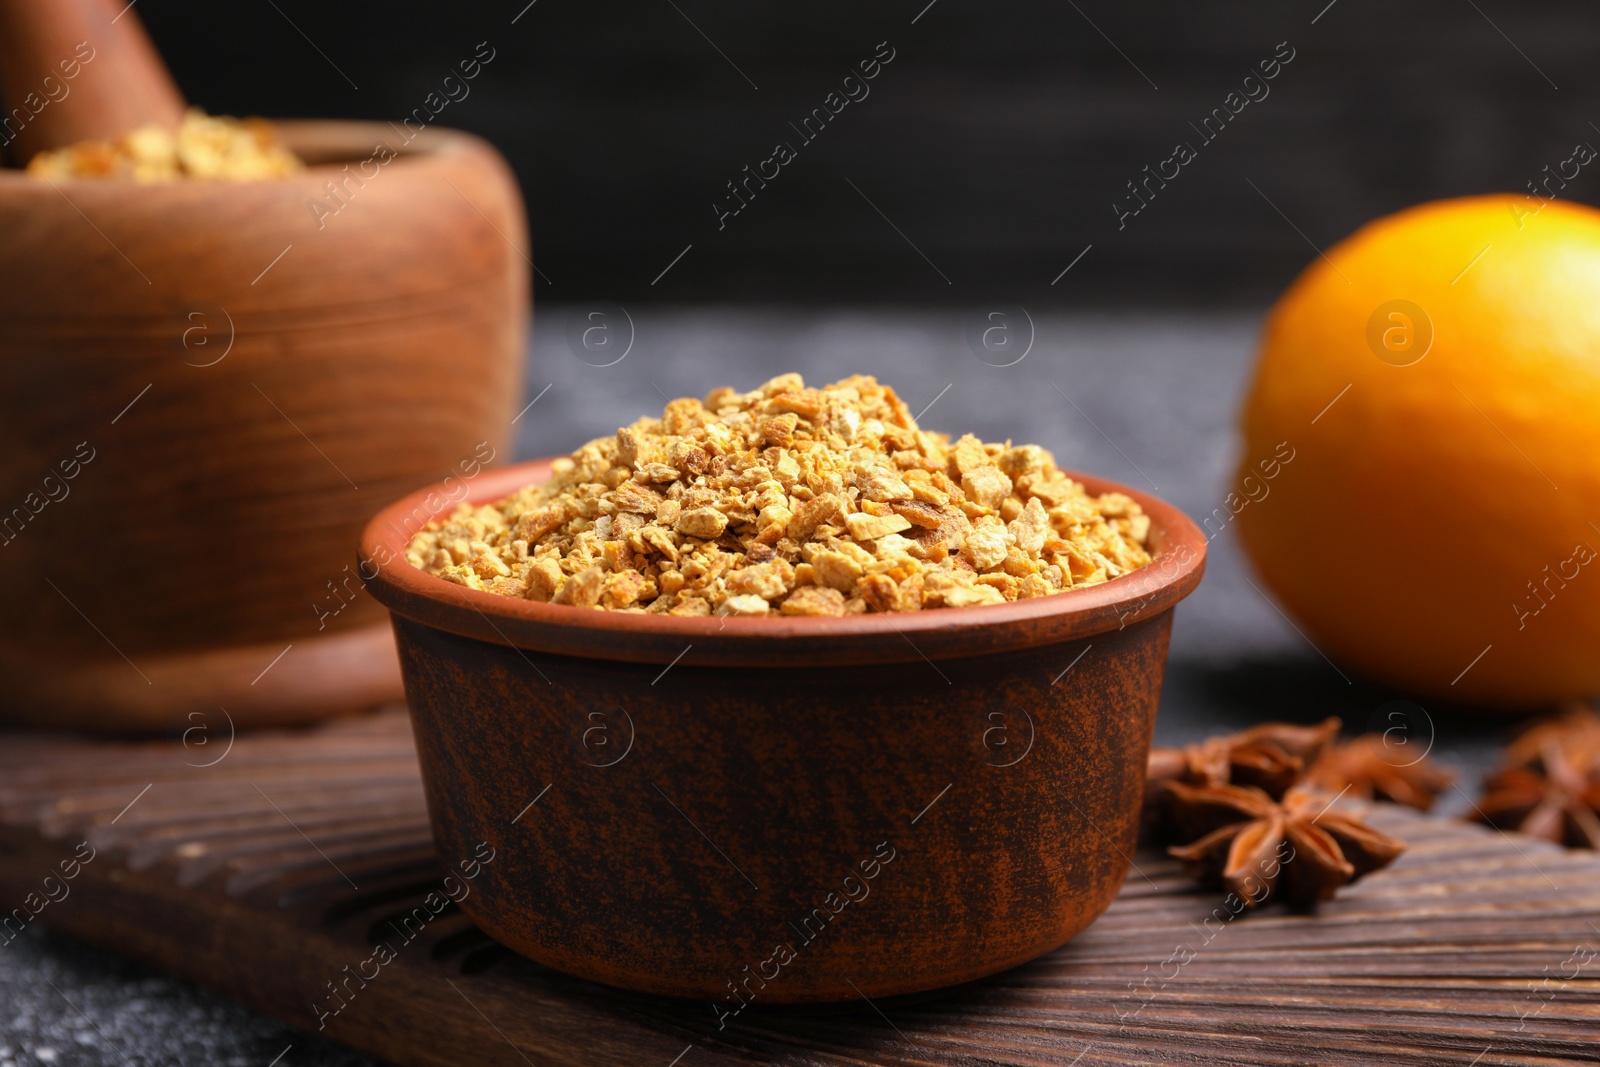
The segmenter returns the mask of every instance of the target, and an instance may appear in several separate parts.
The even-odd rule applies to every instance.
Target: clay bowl
[[[1201,581],[1205,537],[1176,508],[1124,486],[1075,474],[1093,492],[1124,491],[1151,514],[1156,560],[1136,574],[1057,596],[994,606],[843,618],[686,618],[617,614],[516,600],[465,589],[411,568],[403,555],[410,534],[449,504],[442,492],[414,494],[380,512],[363,533],[362,560],[393,619],[436,841],[447,867],[487,842],[496,852],[460,905],[483,929],[523,955],[571,974],[636,991],[738,1003],[816,1002],[897,995],[957,984],[1010,967],[1059,946],[1099,916],[1120,889],[1132,853],[1174,606]],[[548,460],[486,474],[464,495],[481,504],[548,476]]]
[[[280,126],[289,144],[314,165],[302,175],[253,183],[64,181],[56,188],[15,171],[0,172],[0,582],[0,719],[62,727],[151,731],[227,714],[236,725],[302,721],[399,697],[392,639],[349,560],[364,520],[395,496],[452,474],[464,479],[504,452],[519,393],[528,293],[524,216],[515,183],[496,152],[471,135],[431,129],[406,146],[390,124],[294,122]],[[393,146],[398,158],[370,164],[377,144]]]

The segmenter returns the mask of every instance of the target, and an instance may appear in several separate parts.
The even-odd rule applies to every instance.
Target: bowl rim
[[[473,473],[468,479],[450,477],[405,496],[376,513],[363,530],[357,563],[366,589],[393,614],[397,628],[404,620],[463,637],[522,650],[637,663],[672,664],[693,652],[693,665],[762,667],[848,665],[965,658],[1086,639],[1143,623],[1167,612],[1197,587],[1204,573],[1207,539],[1199,527],[1175,506],[1132,487],[1070,470],[1062,472],[1092,493],[1121,492],[1136,500],[1151,519],[1152,563],[1102,583],[1051,595],[1001,604],[847,616],[684,617],[616,612],[515,599],[458,585],[411,566],[404,547],[423,524],[463,503],[486,504],[548,477],[553,456]]]

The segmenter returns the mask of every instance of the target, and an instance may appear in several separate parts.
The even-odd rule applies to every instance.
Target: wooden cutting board
[[[19,734],[0,735],[0,904],[21,915],[184,977],[284,1021],[396,1063],[701,1067],[717,1064],[853,1065],[1234,1064],[1539,1064],[1593,1062],[1600,1057],[1600,857],[1387,806],[1372,809],[1372,821],[1412,846],[1392,868],[1366,879],[1311,917],[1270,909],[1236,918],[1164,857],[1143,854],[1108,914],[1069,945],[1036,962],[977,984],[933,996],[804,1010],[750,1008],[722,1030],[708,1005],[631,995],[564,976],[510,954],[449,905],[431,916],[424,901],[444,877],[430,842],[417,763],[405,713],[393,710],[308,731],[230,738],[225,723],[195,723],[182,739],[120,744]],[[372,962],[379,941],[398,949],[386,964]]]

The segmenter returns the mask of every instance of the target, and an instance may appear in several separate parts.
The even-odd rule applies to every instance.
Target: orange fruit
[[[1508,193],[1425,204],[1370,223],[1311,263],[1270,311],[1242,418],[1244,449],[1237,493],[1207,521],[1214,534],[1232,522],[1259,574],[1319,651],[1350,670],[1415,695],[1482,706],[1529,708],[1600,692],[1600,210]]]

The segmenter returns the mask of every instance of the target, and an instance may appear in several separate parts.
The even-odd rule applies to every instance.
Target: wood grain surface
[[[524,962],[482,934],[450,903],[429,914],[425,899],[446,884],[429,836],[414,748],[404,712],[395,710],[306,731],[230,738],[223,724],[197,721],[187,735],[164,742],[108,743],[10,733],[0,745],[0,901],[8,939],[33,908],[38,921],[173,972],[293,1024],[400,1064],[785,1065],[1293,1064],[1545,1064],[1591,1062],[1600,1036],[1600,857],[1379,805],[1369,813],[1376,824],[1411,843],[1405,856],[1310,917],[1272,910],[1233,919],[1217,895],[1197,888],[1167,859],[1142,854],[1112,909],[1065,948],[1000,976],[928,997],[803,1009],[748,1009],[720,1030],[710,1005],[623,994]],[[95,855],[63,883],[60,865],[87,841]],[[490,865],[539,861],[503,847]],[[369,964],[380,941],[395,952],[386,965]],[[523,817],[556,817],[547,797]]]

